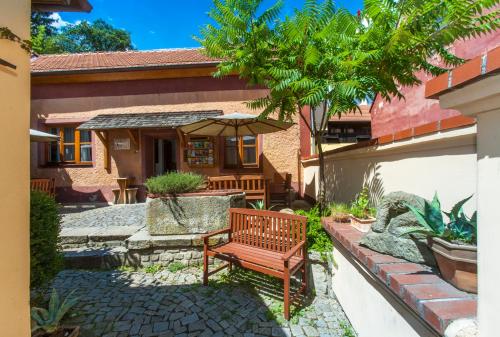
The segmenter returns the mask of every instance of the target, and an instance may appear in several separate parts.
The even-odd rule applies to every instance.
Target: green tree
[[[336,8],[330,0],[320,3],[316,0],[307,0],[302,10],[296,10],[293,16],[280,20],[281,0],[266,9],[261,8],[262,0],[214,0],[214,6],[208,15],[216,22],[202,28],[199,40],[209,56],[222,59],[214,76],[221,77],[236,72],[251,85],[264,85],[270,90],[267,96],[248,103],[251,108],[262,110],[262,117],[277,113],[280,120],[290,120],[298,114],[302,118],[309,129],[317,147],[319,158],[319,204],[323,205],[325,188],[324,157],[321,145],[324,124],[331,116],[357,110],[359,100],[375,97],[376,92],[389,100],[395,96],[402,98],[400,87],[418,84],[417,71],[424,71],[435,75],[463,62],[446,48],[455,41],[493,31],[499,27],[498,10],[492,10],[499,0],[365,0],[365,9],[356,16],[343,9]],[[320,120],[309,124],[303,110],[306,106],[321,109]],[[430,59],[437,56],[441,63],[430,63]]]
[[[50,16],[54,13],[48,12],[31,11],[31,36],[35,36],[39,34],[40,27],[44,27],[46,35],[51,36],[57,33],[57,29],[52,25],[57,21]]]
[[[104,51],[122,51],[134,49],[131,40],[130,33],[125,30],[115,28],[101,19],[92,22],[82,21],[80,23],[63,27],[59,31],[54,34],[49,34],[45,26],[40,26],[36,34],[32,36],[34,48],[34,51],[40,54],[69,53]]]

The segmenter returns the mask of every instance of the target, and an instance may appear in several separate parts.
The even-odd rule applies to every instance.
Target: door
[[[154,170],[154,175],[161,175],[166,173],[170,171],[175,171],[177,168],[176,157],[176,141],[173,139],[164,139],[154,138],[154,160],[153,164]]]

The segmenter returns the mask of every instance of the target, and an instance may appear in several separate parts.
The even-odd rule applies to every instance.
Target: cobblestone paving
[[[145,203],[139,203],[137,204],[117,205],[102,207],[76,212],[71,212],[65,213],[64,209],[61,211],[62,215],[62,228],[85,227],[98,227],[105,228],[117,226],[136,226],[141,229],[145,224]]]
[[[100,336],[107,337],[130,337],[203,336],[344,336],[354,336],[343,312],[335,299],[317,297],[307,306],[295,311],[290,322],[283,321],[282,314],[281,285],[258,277],[252,281],[253,274],[244,273],[245,277],[223,274],[220,279],[212,282],[207,288],[200,285],[201,273],[200,268],[190,268],[174,272],[163,270],[154,274],[143,271],[134,272],[120,271],[90,271],[66,270],[60,273],[54,282],[54,286],[63,296],[75,288],[79,300],[74,317],[69,319],[68,323],[79,324],[82,329],[82,337]]]

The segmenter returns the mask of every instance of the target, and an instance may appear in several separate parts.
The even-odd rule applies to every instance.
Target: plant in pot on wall
[[[350,209],[350,213],[351,225],[355,228],[362,232],[368,232],[372,224],[376,219],[374,216],[375,214],[375,209],[369,206],[369,197],[368,188],[364,187],[352,203]]]
[[[350,208],[347,204],[343,203],[332,203],[330,206],[330,215],[333,221],[337,222],[346,223],[350,222]]]
[[[53,288],[49,302],[48,309],[35,307],[31,308],[32,328],[32,337],[78,337],[80,331],[79,326],[67,326],[61,325],[61,321],[71,308],[77,303],[78,299],[72,296],[73,292],[72,292],[61,302],[56,290]]]
[[[470,218],[466,216],[463,210],[463,206],[472,196],[464,199],[455,204],[450,212],[443,212],[437,195],[436,193],[431,203],[426,201],[423,212],[408,204],[405,205],[413,212],[422,227],[413,227],[406,230],[401,235],[416,233],[425,234],[428,238],[428,243],[434,255],[443,278],[458,288],[470,292],[477,293],[477,211]],[[450,219],[446,224],[443,218],[443,213]]]

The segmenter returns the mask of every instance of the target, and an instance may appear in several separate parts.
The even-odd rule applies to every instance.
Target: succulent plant
[[[31,317],[33,321],[32,332],[39,330],[41,330],[47,333],[52,333],[59,330],[61,321],[67,313],[77,302],[79,298],[73,297],[74,290],[61,302],[56,290],[53,288],[47,309],[35,307],[31,308]]]
[[[445,212],[441,210],[441,206],[437,192],[431,202],[425,201],[424,209],[420,210],[409,204],[405,204],[413,213],[422,227],[410,227],[399,235],[419,233],[434,237],[438,237],[450,242],[456,241],[469,244],[476,244],[477,232],[477,211],[470,218],[463,212],[463,205],[472,198],[472,195],[456,203],[452,208],[450,212]],[[443,218],[443,213],[450,219],[447,224]]]
[[[250,203],[253,209],[260,210],[266,210],[266,208],[264,201],[260,200],[259,200],[254,203]],[[270,206],[267,210],[270,210],[276,206],[277,205]]]

